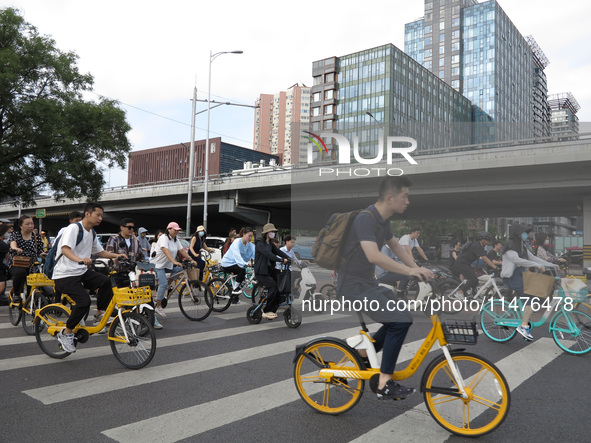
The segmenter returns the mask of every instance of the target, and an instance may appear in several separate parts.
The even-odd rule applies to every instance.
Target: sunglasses
[[[135,226],[123,226],[128,229],[133,230],[135,229]]]

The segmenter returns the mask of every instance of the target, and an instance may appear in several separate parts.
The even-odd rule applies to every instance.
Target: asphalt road
[[[21,326],[10,325],[7,306],[0,307],[0,442],[106,441],[139,442],[198,441],[283,442],[368,441],[439,442],[468,440],[448,434],[424,411],[422,395],[418,393],[401,402],[379,402],[368,389],[354,409],[340,416],[326,416],[313,411],[299,398],[293,382],[293,360],[295,345],[316,336],[326,335],[344,338],[354,334],[359,325],[342,317],[316,313],[305,313],[302,325],[296,329],[287,328],[281,317],[255,325],[248,324],[245,315],[249,302],[244,300],[224,313],[214,313],[202,323],[185,320],[174,302],[167,309],[168,315],[161,320],[165,329],[156,332],[158,340],[156,355],[148,367],[136,371],[124,369],[112,355],[106,336],[93,336],[72,355],[63,360],[53,360],[41,352],[33,337],[26,336]],[[536,340],[530,344],[518,337],[505,344],[498,344],[481,335],[476,346],[470,346],[467,350],[481,355],[498,365],[504,373],[512,390],[511,407],[508,417],[498,430],[478,440],[488,442],[589,441],[587,398],[591,392],[588,380],[591,355],[572,356],[559,349],[550,337],[546,327],[533,330]],[[409,332],[400,362],[406,361],[429,330],[428,318],[416,313],[415,323]],[[405,383],[418,388],[422,369]],[[319,282],[329,280],[330,273],[316,270]],[[433,357],[441,351],[432,350]]]

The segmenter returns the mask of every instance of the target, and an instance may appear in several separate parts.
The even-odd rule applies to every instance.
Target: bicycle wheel
[[[295,307],[291,306],[284,311],[284,320],[287,326],[291,328],[296,328],[300,326],[302,322],[302,316],[300,312]]]
[[[491,432],[501,425],[508,413],[510,405],[510,392],[506,379],[496,366],[487,360],[477,355],[465,352],[453,352],[452,357],[453,361],[462,378],[468,398],[464,399],[458,395],[459,389],[445,356],[441,355],[433,360],[423,374],[421,388],[426,406],[429,412],[438,424],[453,434],[472,437],[484,435]]]
[[[14,292],[12,288],[9,292],[9,319],[12,325],[17,326],[21,320],[22,312],[20,308],[20,303],[13,303],[13,296]]]
[[[31,294],[30,299],[27,303],[27,308],[30,312],[23,310],[21,315],[22,325],[24,330],[27,335],[35,335],[35,326],[33,322],[35,315],[36,310],[40,309],[49,304],[49,300],[43,293],[43,292],[37,289],[33,289]]]
[[[178,303],[181,311],[185,317],[192,321],[200,321],[205,319],[209,316],[213,309],[213,305],[212,296],[210,291],[210,287],[199,281],[190,281],[189,286],[190,290],[188,294],[183,293],[179,293]]]
[[[109,330],[109,340],[112,351],[116,359],[124,366],[131,369],[139,369],[149,364],[155,354],[156,348],[156,338],[154,330],[145,317],[136,313],[130,312],[126,312],[122,314],[123,320],[123,325],[118,315],[114,320]],[[124,327],[127,334],[128,340],[125,339]]]
[[[66,322],[69,318],[70,312],[67,308],[60,304],[51,304],[53,305],[48,305],[41,309],[40,314],[40,318],[35,324],[35,334],[37,343],[43,352],[54,359],[62,359],[71,354],[63,350],[60,345],[55,335],[50,334],[47,330],[49,326],[61,326],[65,327]]]
[[[261,322],[262,318],[262,306],[258,305],[253,305],[248,308],[246,315],[248,321],[252,324],[258,324]]]
[[[326,339],[309,344],[296,358],[294,368],[294,381],[299,394],[307,405],[318,412],[331,415],[336,415],[346,412],[355,406],[361,398],[364,386],[364,380],[348,377],[333,377],[329,379],[320,376],[319,371],[325,364],[332,369],[341,369],[354,377],[356,372],[365,367],[356,352],[347,346],[335,340]]]
[[[336,290],[336,286],[333,284],[328,283],[322,286],[319,291],[324,299],[327,300],[332,300],[336,299],[337,295]]]
[[[515,326],[506,326],[500,325],[496,322],[507,320],[512,320],[519,321],[518,313],[513,309],[509,308],[509,303],[504,300],[494,299],[485,303],[481,309],[480,316],[480,325],[485,334],[492,340],[498,342],[506,342],[512,339],[516,334],[516,330],[517,322]]]
[[[225,284],[225,280],[219,278],[215,278],[210,281],[208,285],[212,298],[213,311],[218,312],[222,312],[228,309],[232,301],[231,298],[231,288],[229,284]]]
[[[578,311],[563,311],[556,314],[552,319],[549,328],[555,342],[560,348],[569,353],[574,354],[584,354],[591,351],[591,317],[585,313]]]

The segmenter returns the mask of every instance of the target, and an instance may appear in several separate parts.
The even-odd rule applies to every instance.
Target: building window
[[[320,109],[319,107],[315,107],[313,108],[312,109],[312,116],[319,116],[320,114]]]
[[[324,115],[329,115],[333,114],[333,105],[326,105],[324,108]]]
[[[332,90],[329,90],[325,91],[324,98],[325,100],[329,100],[334,98],[334,90],[330,89]]]
[[[329,73],[325,74],[325,83],[332,82],[334,82],[334,73]]]
[[[311,101],[315,102],[320,101],[321,97],[321,93],[319,92],[315,92],[313,95],[313,100]]]
[[[333,120],[328,120],[324,121],[324,129],[332,129],[333,127]]]

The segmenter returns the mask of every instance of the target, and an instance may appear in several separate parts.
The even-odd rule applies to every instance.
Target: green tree
[[[48,37],[39,35],[36,28],[24,20],[17,9],[5,8],[0,11],[0,199],[19,198],[25,206],[34,204],[36,195],[50,190],[56,200],[85,197],[95,200],[99,198],[105,183],[99,161],[110,167],[124,167],[131,147],[126,134],[131,129],[126,120],[125,113],[114,101],[102,98],[95,101],[86,101],[82,94],[92,90],[93,80],[91,74],[81,74],[76,66],[78,56],[72,52],[63,52],[56,48],[55,41]]]

